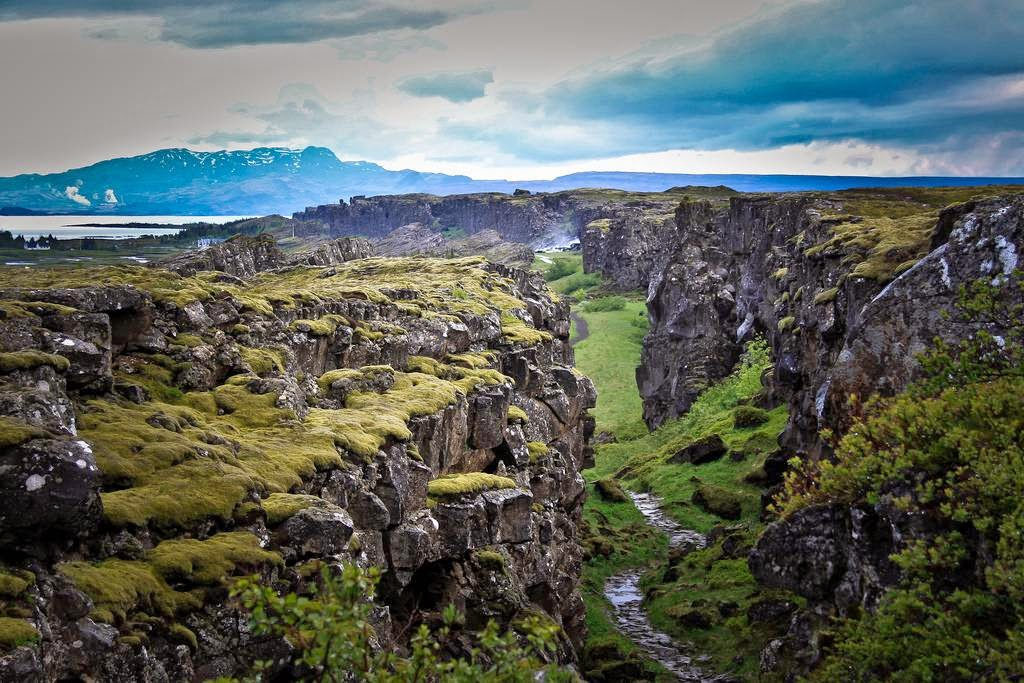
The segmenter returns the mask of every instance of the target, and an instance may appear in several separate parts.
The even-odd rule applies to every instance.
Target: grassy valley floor
[[[771,363],[765,344],[754,342],[733,375],[704,392],[689,413],[649,433],[641,419],[642,404],[634,379],[647,322],[643,297],[606,293],[597,275],[583,273],[579,254],[548,255],[549,263],[537,261],[555,291],[578,299],[573,311],[585,322],[588,334],[576,346],[577,367],[593,379],[598,390],[597,433],[612,442],[596,446],[596,467],[583,473],[591,489],[584,511],[587,559],[583,580],[589,632],[584,668],[588,680],[675,680],[662,666],[645,659],[635,644],[616,630],[604,591],[605,580],[628,567],[644,569],[645,606],[653,625],[699,653],[711,656],[707,669],[745,679],[757,678],[759,651],[767,639],[784,634],[786,617],[796,603],[791,597],[760,592],[747,568],[746,554],[764,524],[759,520],[763,459],[777,448],[777,437],[787,421],[785,407],[764,410],[756,406],[761,389],[760,374]],[[685,527],[709,534],[709,547],[686,555],[670,551],[665,536],[648,524],[621,488],[653,493],[663,499],[665,512]],[[682,463],[693,444],[711,444],[716,454],[703,464]]]

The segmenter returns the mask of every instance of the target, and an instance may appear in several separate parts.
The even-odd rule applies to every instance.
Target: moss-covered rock
[[[735,493],[723,487],[707,484],[701,484],[694,491],[691,498],[692,502],[703,510],[722,518],[732,520],[739,519],[742,513],[742,498]]]

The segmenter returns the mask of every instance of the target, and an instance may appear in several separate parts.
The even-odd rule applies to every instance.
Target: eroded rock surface
[[[380,627],[406,638],[409,619],[429,619],[453,602],[475,627],[492,618],[508,625],[524,614],[543,614],[563,628],[558,659],[571,663],[585,631],[578,587],[582,558],[576,531],[585,490],[579,470],[591,456],[593,385],[573,370],[567,304],[550,299],[542,280],[533,274],[480,260],[347,259],[362,252],[338,248],[296,264],[264,239],[238,239],[174,264],[176,271],[130,267],[0,274],[0,489],[6,500],[0,519],[5,586],[2,616],[26,624],[35,635],[0,653],[0,680],[190,680],[242,673],[255,659],[281,660],[288,644],[254,638],[225,592],[233,577],[258,572],[269,585],[294,591],[319,563],[353,562],[382,568]],[[544,441],[547,454],[530,459],[527,442]],[[525,424],[507,415],[513,404],[531,417]]]

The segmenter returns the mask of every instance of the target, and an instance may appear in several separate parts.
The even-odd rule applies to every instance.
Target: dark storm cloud
[[[369,0],[313,1],[239,0],[179,0],[174,2],[139,0],[35,0],[31,2],[0,0],[0,21],[51,18],[151,17],[162,21],[161,39],[194,48],[217,48],[244,45],[312,42],[327,39],[344,38],[403,29],[421,30],[441,25],[460,15],[461,11],[398,6]]]
[[[582,121],[610,123],[645,130],[652,149],[678,147],[757,149],[822,140],[858,139],[863,141],[914,145],[955,135],[967,138],[976,133],[1024,130],[1024,2],[1017,0],[924,0],[915,2],[890,0],[820,1],[798,3],[718,34],[699,46],[679,44],[665,56],[649,52],[560,83],[543,97],[546,114]]]
[[[494,81],[491,70],[476,70],[464,72],[450,72],[413,76],[400,80],[397,85],[398,89],[407,94],[417,97],[439,97],[455,103],[462,103],[481,98],[485,95],[485,87]]]

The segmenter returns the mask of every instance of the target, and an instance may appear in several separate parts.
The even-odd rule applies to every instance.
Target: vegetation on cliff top
[[[929,532],[905,544],[893,558],[903,572],[898,586],[884,595],[876,611],[840,621],[823,665],[813,673],[816,680],[1011,680],[1019,675],[1024,655],[1024,457],[1024,305],[1018,304],[1024,291],[1024,274],[1017,272],[1008,283],[979,282],[962,289],[960,315],[989,329],[1006,330],[1001,337],[983,330],[967,341],[951,346],[940,343],[921,358],[927,377],[896,398],[874,399],[851,408],[857,418],[844,437],[837,440],[833,461],[795,463],[777,505],[785,516],[811,504],[880,505],[929,521]]]

